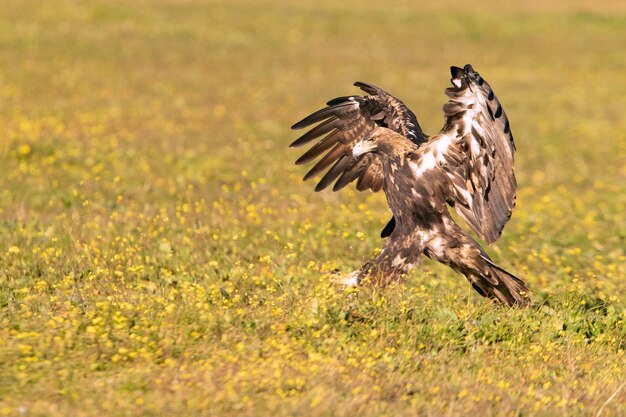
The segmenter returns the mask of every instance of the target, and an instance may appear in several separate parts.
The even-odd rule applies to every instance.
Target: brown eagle
[[[444,90],[450,100],[444,105],[445,125],[437,135],[430,137],[423,132],[414,114],[403,102],[376,86],[361,82],[354,83],[368,94],[339,97],[329,101],[326,107],[310,115],[294,125],[291,129],[300,129],[319,123],[292,143],[290,147],[298,147],[315,140],[315,144],[297,160],[296,164],[307,163],[323,155],[305,176],[304,181],[325,171],[315,190],[320,191],[334,182],[333,190],[337,191],[355,180],[358,190],[384,191],[393,216],[381,233],[381,237],[388,237],[380,253],[357,270],[341,278],[342,284],[355,286],[367,279],[371,282],[384,285],[400,279],[412,268],[421,253],[464,274],[477,292],[511,306],[530,304],[529,291],[524,282],[495,264],[477,242],[456,224],[447,209],[449,204],[488,245],[498,238],[511,215],[516,196],[516,180],[514,174],[514,143],[506,113],[489,85],[469,64],[462,68],[451,66],[452,86]]]

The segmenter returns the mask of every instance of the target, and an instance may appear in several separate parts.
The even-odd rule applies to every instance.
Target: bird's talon
[[[339,270],[335,270],[331,272],[331,283],[338,285],[343,289],[356,287],[358,284],[358,270],[348,274],[342,274]]]

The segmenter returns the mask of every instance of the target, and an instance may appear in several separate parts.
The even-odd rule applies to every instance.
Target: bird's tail
[[[492,298],[510,306],[527,306],[531,304],[530,291],[523,281],[494,263],[485,255],[480,256],[485,263],[479,272],[475,272],[468,277],[474,289],[482,295],[486,297]]]

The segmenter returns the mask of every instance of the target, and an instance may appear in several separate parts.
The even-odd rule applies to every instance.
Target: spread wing
[[[516,199],[516,181],[514,173],[514,156],[515,146],[506,114],[490,86],[469,64],[463,68],[451,67],[453,87],[445,89],[450,99],[443,107],[446,119],[444,127],[439,134],[431,138],[425,146],[417,170],[442,169],[449,181],[445,187],[448,201],[479,236],[489,243],[494,242],[500,235],[511,214]]]
[[[297,165],[308,163],[323,155],[303,178],[307,180],[326,171],[314,190],[320,191],[336,180],[332,190],[337,191],[358,178],[357,189],[361,191],[369,189],[376,191],[380,190],[383,184],[382,167],[377,157],[373,154],[365,154],[357,160],[352,157],[352,148],[359,141],[370,136],[376,129],[387,128],[399,133],[411,141],[418,145],[427,141],[427,137],[422,131],[413,113],[399,100],[378,87],[366,83],[358,82],[354,84],[370,95],[363,96],[357,95],[336,98],[328,102],[326,107],[308,116],[292,126],[292,129],[301,129],[319,123],[292,143],[289,147],[296,147],[304,145],[315,140],[315,144],[296,161]]]

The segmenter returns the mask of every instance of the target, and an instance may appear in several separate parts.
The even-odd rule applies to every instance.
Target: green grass
[[[626,94],[626,10],[620,2],[561,1],[532,5],[479,2],[431,5],[317,1],[8,1],[0,5],[0,358],[0,415],[63,416],[111,415],[340,416],[482,415],[487,416],[586,416],[626,414],[626,389],[616,392],[626,379]],[[415,111],[428,134],[440,129],[449,66],[470,63],[490,82],[507,110],[517,144],[518,206],[500,241],[487,249],[497,262],[525,279],[534,292],[534,308],[507,310],[475,295],[463,277],[426,259],[402,285],[383,290],[337,291],[324,273],[339,267],[344,273],[358,267],[382,245],[377,235],[389,216],[383,194],[313,192],[313,184],[299,181],[305,170],[292,165],[299,153],[286,147],[297,135],[287,127],[333,97],[352,93],[354,80],[372,81],[400,97]]]

